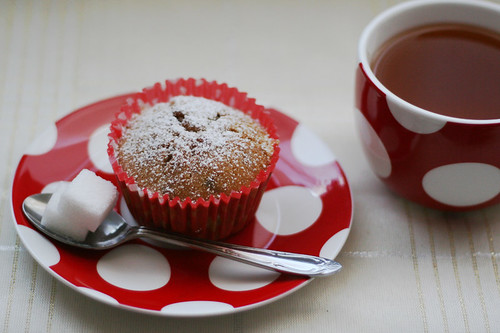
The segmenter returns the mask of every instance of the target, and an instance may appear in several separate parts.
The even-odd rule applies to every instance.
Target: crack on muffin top
[[[211,195],[218,197],[223,193],[228,195],[233,191],[237,191],[253,182],[260,172],[268,167],[277,140],[273,139],[261,125],[247,114],[216,101],[194,96],[178,96],[165,103],[159,103],[143,109],[141,113],[133,116],[124,131],[117,148],[117,156],[118,162],[129,176],[133,177],[138,186],[162,194],[168,194],[170,198],[179,197],[181,199],[190,198],[194,200],[198,198],[208,199]]]

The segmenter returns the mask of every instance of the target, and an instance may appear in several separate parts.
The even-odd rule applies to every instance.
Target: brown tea
[[[433,112],[454,117],[474,119],[500,119],[500,34],[482,28],[460,24],[437,24],[423,26],[407,31],[392,38],[379,49],[372,62],[372,68],[376,76],[385,87],[404,100],[414,105]]]

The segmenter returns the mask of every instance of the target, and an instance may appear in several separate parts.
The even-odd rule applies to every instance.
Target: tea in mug
[[[399,34],[386,42],[376,53],[371,64],[376,77],[386,88],[402,99],[414,105],[432,112],[454,117],[473,119],[500,119],[500,34],[486,29],[464,24],[443,23],[418,27]]]

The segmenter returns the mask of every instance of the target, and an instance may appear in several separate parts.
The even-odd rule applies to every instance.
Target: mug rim
[[[488,119],[477,119],[456,117],[439,114],[417,106],[406,101],[392,92],[381,83],[375,75],[371,67],[368,58],[368,47],[367,46],[370,34],[380,25],[390,19],[398,16],[402,13],[418,8],[435,5],[465,5],[489,10],[498,13],[500,21],[500,5],[494,3],[481,0],[413,0],[407,2],[401,3],[391,7],[383,11],[373,18],[363,30],[358,43],[358,61],[369,80],[387,96],[391,98],[397,104],[403,106],[410,112],[426,117],[442,121],[467,124],[496,124],[500,123],[500,118]]]

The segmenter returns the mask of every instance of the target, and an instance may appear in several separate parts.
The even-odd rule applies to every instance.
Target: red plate
[[[37,262],[56,278],[79,292],[105,303],[121,308],[158,315],[177,317],[194,317],[232,313],[257,307],[283,297],[308,283],[311,279],[272,272],[196,251],[167,248],[139,240],[108,251],[87,251],[71,248],[46,238],[34,230],[22,213],[21,205],[26,196],[44,191],[50,191],[61,181],[70,181],[83,167],[92,170],[102,177],[115,182],[105,151],[107,140],[107,127],[115,112],[129,95],[122,95],[98,102],[74,111],[41,134],[21,159],[15,174],[12,191],[12,208],[17,232],[24,245]],[[270,113],[278,128],[281,150],[280,157],[254,221],[240,233],[225,241],[240,244],[335,258],[347,239],[352,219],[352,197],[347,180],[335,157],[318,137],[294,120],[271,108]],[[135,223],[121,199],[115,210],[122,213],[130,223]]]

